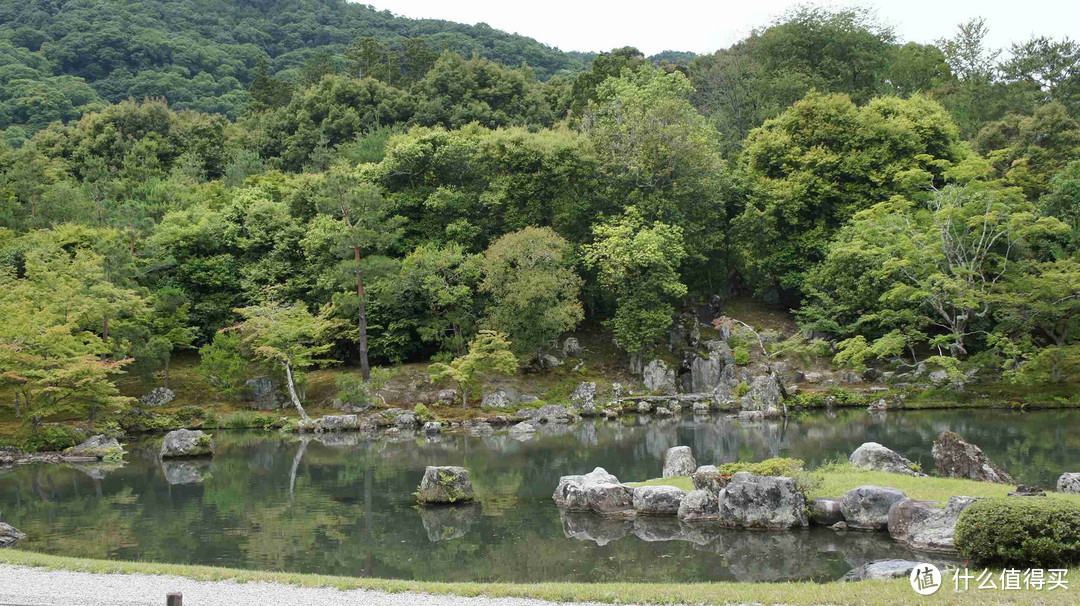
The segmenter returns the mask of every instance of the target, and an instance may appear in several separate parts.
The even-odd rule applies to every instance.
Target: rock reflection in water
[[[161,466],[167,482],[171,485],[201,484],[210,474],[213,463],[211,459],[191,459],[189,460],[161,460]]]
[[[424,506],[417,508],[429,541],[436,542],[458,539],[466,535],[479,515],[480,507],[475,504],[463,504],[459,505],[437,506]]]

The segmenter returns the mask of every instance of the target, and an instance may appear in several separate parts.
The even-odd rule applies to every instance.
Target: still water
[[[891,542],[884,533],[840,533],[824,528],[789,533],[691,528],[669,519],[607,520],[587,514],[561,516],[550,497],[559,477],[603,467],[626,482],[660,476],[663,452],[672,445],[691,445],[700,465],[783,456],[802,458],[810,467],[846,456],[864,441],[878,441],[932,470],[931,443],[940,432],[950,428],[981,447],[1020,482],[1051,487],[1062,471],[1080,471],[1080,435],[1068,429],[1080,423],[1080,411],[908,411],[874,415],[852,409],[826,413],[802,413],[784,421],[744,422],[720,416],[645,422],[632,417],[545,428],[530,440],[519,441],[502,432],[484,438],[452,433],[430,439],[418,434],[389,439],[350,434],[312,440],[261,432],[214,432],[218,455],[211,461],[162,464],[156,457],[161,437],[130,443],[125,465],[119,468],[31,465],[0,474],[0,518],[29,534],[25,549],[65,555],[358,576],[450,581],[737,581],[832,580],[861,563],[887,557],[917,557]],[[427,465],[462,465],[469,469],[480,501],[474,506],[418,510],[412,495]]]

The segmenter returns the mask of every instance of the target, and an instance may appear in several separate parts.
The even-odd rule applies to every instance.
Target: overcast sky
[[[365,0],[366,4],[411,18],[437,18],[472,24],[484,22],[498,29],[531,37],[564,50],[601,51],[627,45],[635,46],[647,54],[654,54],[663,50],[686,50],[703,53],[726,47],[758,26],[766,24],[792,6],[806,3],[793,0],[682,0],[675,2],[622,0],[545,0],[528,2],[497,0]],[[957,24],[977,15],[987,18],[992,46],[1006,48],[1011,42],[1027,40],[1033,33],[1055,37],[1080,37],[1080,0],[879,0],[859,2],[813,2],[825,6],[862,6],[872,8],[883,22],[893,25],[903,41],[930,42],[953,33]]]

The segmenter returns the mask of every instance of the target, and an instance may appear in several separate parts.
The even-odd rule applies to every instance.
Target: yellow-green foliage
[[[956,525],[955,542],[961,556],[981,566],[997,566],[1019,568],[1058,568],[1080,563],[1080,506],[1062,499],[1026,498],[1006,498],[981,500],[965,508]]]

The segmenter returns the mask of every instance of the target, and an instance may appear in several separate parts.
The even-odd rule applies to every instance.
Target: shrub
[[[422,403],[417,403],[414,408],[413,411],[416,418],[420,423],[425,423],[434,419],[434,417],[426,405]]]
[[[242,354],[242,344],[239,336],[231,333],[216,333],[211,343],[204,346],[199,350],[200,359],[199,372],[203,379],[225,396],[232,397],[238,395],[245,382],[247,370],[247,363]]]
[[[220,418],[218,423],[218,427],[233,429],[261,428],[265,429],[271,427],[274,423],[277,417],[262,414],[252,411],[239,411]]]
[[[37,431],[28,435],[23,442],[22,448],[25,452],[54,451],[61,451],[81,443],[84,439],[83,433],[75,429],[57,425],[44,425],[39,427]]]
[[[768,476],[794,476],[804,469],[804,461],[791,458],[772,458],[759,462],[739,462],[729,463],[718,466],[719,472],[723,474],[733,474],[738,472],[747,471],[755,475]]]
[[[192,406],[186,406],[179,409],[174,413],[177,419],[184,422],[189,422],[195,420],[204,420],[206,417],[206,411],[200,407]]]
[[[960,554],[979,566],[1033,568],[1064,568],[1080,564],[1080,507],[1065,500],[1054,498],[1013,498],[984,499],[972,504],[961,515],[955,529],[955,543]]]
[[[360,375],[343,374],[336,377],[335,382],[337,389],[336,400],[356,407],[385,407],[385,402],[378,391],[385,388],[389,381],[389,370],[382,368],[376,367],[371,369],[369,380],[365,382]]]
[[[749,387],[745,381],[741,381],[736,385],[735,392],[736,396],[741,397],[745,396],[749,391]]]
[[[750,357],[749,348],[741,346],[734,349],[733,353],[735,364],[742,366],[747,365],[750,361]]]

